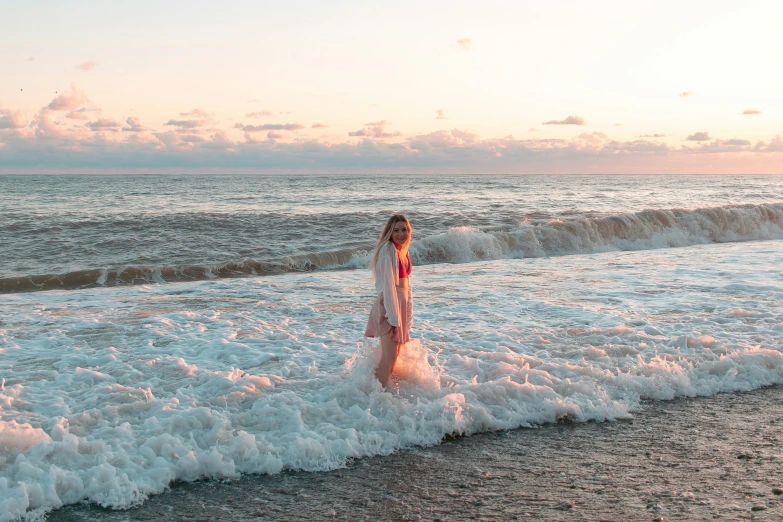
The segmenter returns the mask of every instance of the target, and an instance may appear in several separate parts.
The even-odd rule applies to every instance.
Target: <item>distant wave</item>
[[[343,265],[356,255],[363,252],[359,250],[336,250],[338,251],[313,253],[263,261],[248,259],[212,265],[152,266],[128,266],[116,269],[94,269],[75,271],[63,274],[50,274],[16,277],[0,279],[0,293],[26,292],[65,289],[78,289],[124,285],[136,285],[216,279],[280,274],[290,272],[301,272]]]
[[[574,254],[681,247],[700,244],[776,239],[783,239],[783,204],[760,204],[756,205],[738,205],[693,209],[647,210],[601,217],[578,217],[533,223],[525,222],[510,230],[485,232],[472,227],[459,227],[415,241],[410,248],[415,264],[460,263],[497,259],[555,256]],[[61,274],[35,275],[0,279],[0,293],[175,282],[237,277],[259,276],[334,268],[365,268],[369,260],[369,247],[362,249],[342,249],[260,261],[249,259],[213,265],[153,266],[130,266],[113,269],[90,269]]]

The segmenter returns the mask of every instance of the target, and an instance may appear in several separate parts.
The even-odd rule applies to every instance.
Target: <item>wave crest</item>
[[[783,204],[760,204],[756,205],[733,205],[689,210],[685,209],[652,210],[598,217],[582,217],[570,219],[552,219],[545,223],[525,221],[512,230],[486,232],[467,226],[455,228],[412,242],[411,252],[414,263],[421,265],[437,263],[465,263],[484,260],[554,256],[612,251],[644,250],[738,241],[783,239]],[[318,252],[262,261],[248,259],[212,265],[154,266],[131,266],[115,269],[90,269],[61,274],[50,274],[0,279],[0,293],[159,283],[267,275],[333,268],[366,268],[370,258],[367,248]]]

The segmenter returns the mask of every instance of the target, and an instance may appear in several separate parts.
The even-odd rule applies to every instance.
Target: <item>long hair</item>
[[[395,225],[399,222],[405,223],[408,232],[406,240],[402,248],[406,251],[411,242],[412,228],[408,219],[402,214],[395,214],[390,217],[384,227],[377,241],[370,265],[372,272],[373,281],[375,280],[377,263],[381,249],[386,243],[391,241],[392,233]]]

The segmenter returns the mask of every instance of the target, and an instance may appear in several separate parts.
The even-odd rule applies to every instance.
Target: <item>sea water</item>
[[[284,469],[327,470],[343,466],[348,460],[441,441],[445,436],[544,424],[563,419],[609,421],[634,414],[642,401],[751,389],[783,382],[783,177],[619,176],[422,177],[82,176],[0,176],[0,467],[0,521],[33,516],[82,499],[117,508],[133,506],[177,480],[235,477],[243,473],[277,473]],[[389,214],[404,211],[413,223],[415,317],[411,342],[404,347],[389,389],[382,389],[371,373],[378,357],[376,342],[361,337],[375,292],[366,265],[375,238]]]

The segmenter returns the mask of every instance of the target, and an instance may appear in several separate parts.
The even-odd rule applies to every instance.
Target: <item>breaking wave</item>
[[[783,204],[759,204],[755,205],[737,205],[692,209],[655,209],[598,217],[578,217],[538,222],[526,220],[514,228],[506,230],[483,231],[471,226],[458,227],[414,241],[410,249],[415,264],[458,263],[497,259],[555,256],[613,251],[644,250],[705,244],[756,240],[783,239]],[[128,266],[116,268],[95,268],[60,274],[33,275],[0,279],[0,293],[4,293],[174,282],[267,275],[335,268],[366,268],[371,244],[363,248],[341,249],[259,261],[251,258],[211,265],[149,266]]]

